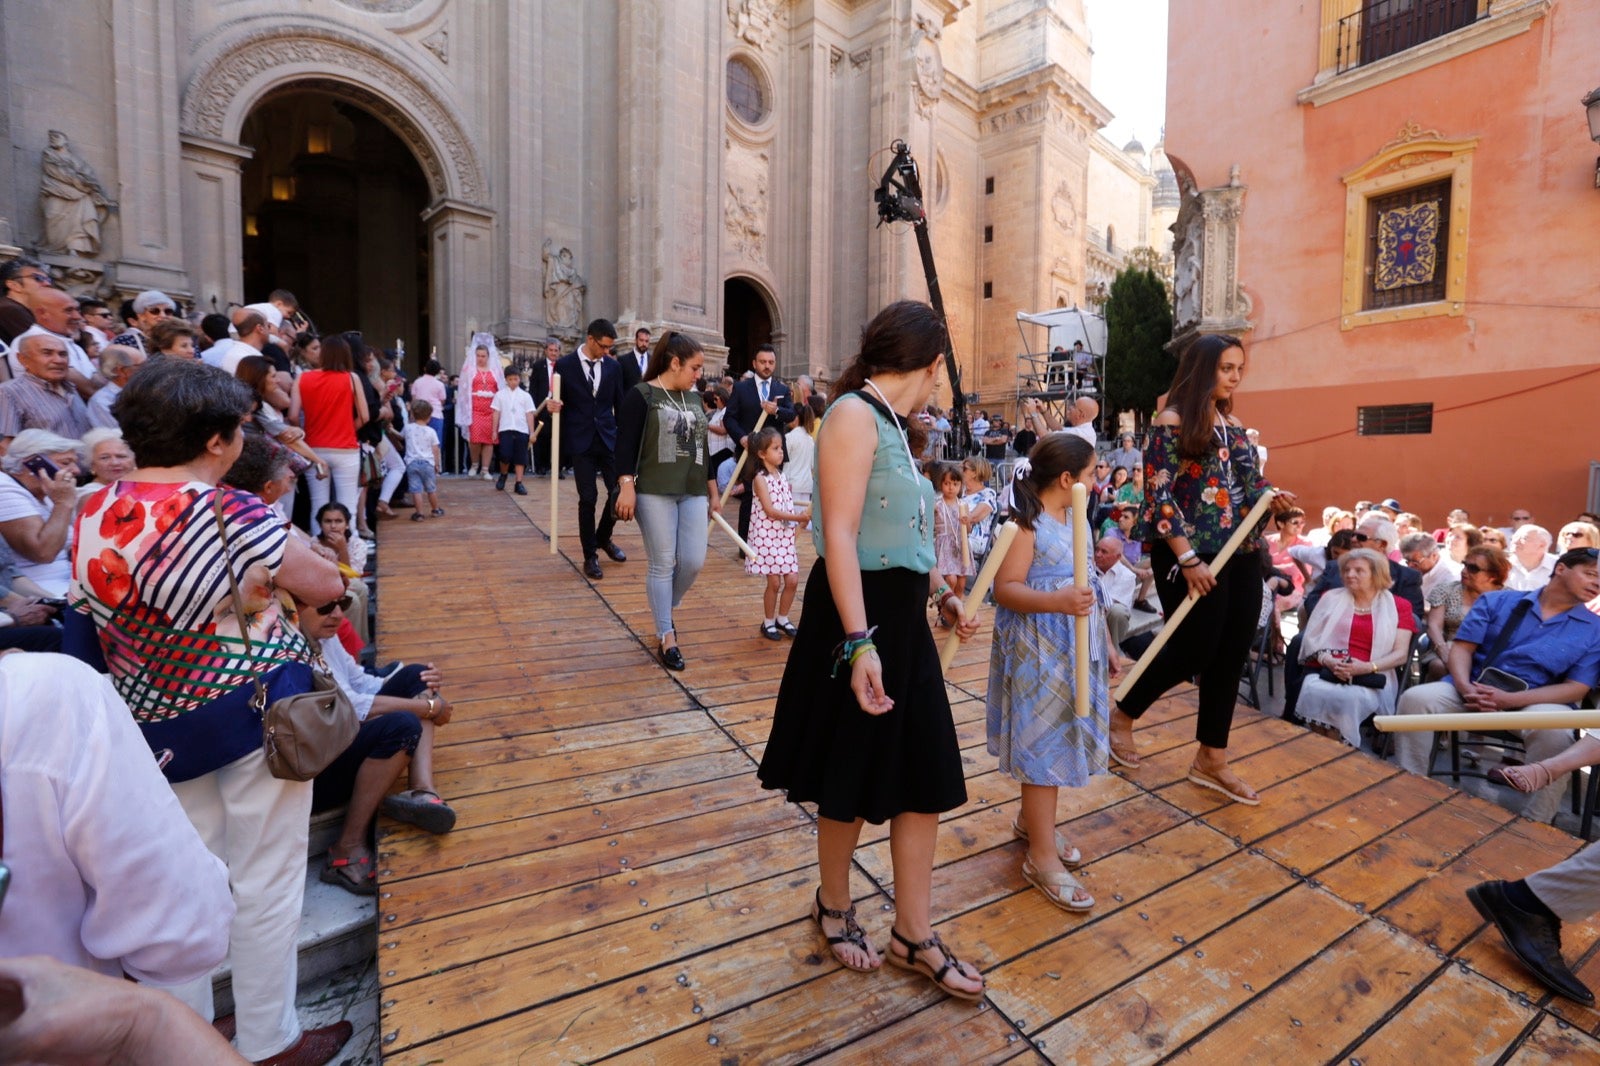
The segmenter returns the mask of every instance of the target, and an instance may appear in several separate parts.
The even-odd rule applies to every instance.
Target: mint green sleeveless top
[[[849,393],[838,402],[863,402],[872,409],[877,421],[878,439],[871,466],[856,548],[859,565],[862,572],[902,568],[929,574],[935,563],[933,539],[934,486],[912,465],[899,429],[882,408],[859,393]],[[819,558],[825,556],[820,492],[813,496],[813,540]]]

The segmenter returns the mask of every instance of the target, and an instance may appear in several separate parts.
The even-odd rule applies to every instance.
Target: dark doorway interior
[[[749,369],[756,347],[771,342],[773,329],[772,314],[764,296],[750,281],[736,276],[725,281],[723,306],[724,314],[723,334],[729,346],[728,373],[736,378]]]
[[[369,344],[392,350],[402,340],[408,372],[416,373],[429,332],[429,250],[421,214],[431,199],[425,175],[410,149],[388,126],[368,112],[320,90],[296,90],[271,96],[253,110],[242,128],[241,141],[256,152],[243,168],[241,194],[246,302],[265,300],[273,288],[293,291],[320,332],[360,329]]]

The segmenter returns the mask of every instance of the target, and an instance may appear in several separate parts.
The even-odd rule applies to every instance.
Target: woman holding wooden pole
[[[677,643],[673,614],[703,567],[707,548],[706,516],[717,507],[715,476],[708,471],[707,415],[695,386],[704,366],[702,344],[686,333],[668,330],[658,339],[646,366],[644,380],[626,393],[619,407],[616,465],[620,489],[615,512],[621,522],[637,517],[648,560],[646,590],[657,633],[659,660],[670,669],[680,671],[687,666]]]
[[[1211,565],[1259,497],[1270,490],[1241,423],[1231,415],[1234,395],[1245,371],[1246,357],[1238,338],[1203,333],[1182,352],[1165,408],[1154,421],[1145,453],[1145,502],[1139,525],[1152,562],[1157,593],[1169,620],[1188,597],[1198,597],[1188,615],[1132,685],[1118,692],[1111,718],[1111,758],[1129,769],[1139,765],[1132,724],[1173,686],[1198,677],[1199,699],[1196,733],[1200,747],[1187,779],[1250,806],[1260,797],[1227,766],[1227,748],[1239,680],[1257,624],[1263,591],[1253,539],[1249,539],[1214,573]],[[1283,492],[1272,500],[1273,508],[1292,506],[1294,494]]]
[[[875,971],[883,960],[856,919],[849,878],[852,858],[864,822],[889,822],[895,889],[895,917],[888,950],[890,963],[922,973],[951,996],[981,1000],[985,983],[973,965],[961,962],[933,930],[931,911],[932,869],[939,815],[967,802],[959,746],[925,607],[930,600],[963,639],[977,631],[958,596],[929,577],[936,561],[933,544],[934,492],[915,461],[924,431],[914,416],[928,402],[937,381],[945,344],[944,324],[927,304],[905,301],[890,305],[867,324],[858,356],[840,375],[817,442],[813,529],[818,559],[807,580],[803,610],[778,695],[773,724],[758,776],[765,787],[786,790],[791,801],[816,804],[820,885],[810,911],[836,960],[853,971]]]

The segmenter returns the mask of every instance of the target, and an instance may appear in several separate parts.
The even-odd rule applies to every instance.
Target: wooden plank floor
[[[447,675],[456,718],[440,734],[438,783],[461,817],[445,838],[390,823],[382,828],[379,951],[385,1060],[392,1063],[747,1062],[1374,1063],[1600,1061],[1600,1014],[1549,997],[1519,969],[1461,896],[1478,879],[1519,876],[1571,854],[1577,840],[1241,706],[1232,745],[1242,773],[1265,795],[1259,808],[1235,806],[1184,781],[1194,733],[1192,693],[1159,703],[1140,723],[1145,767],[1062,795],[1065,828],[1091,859],[1082,876],[1100,903],[1089,916],[1063,914],[1022,881],[1020,845],[1011,838],[1019,791],[985,752],[983,702],[989,648],[982,637],[964,650],[949,677],[971,802],[945,817],[937,853],[935,908],[943,935],[987,971],[989,1002],[977,1008],[939,995],[926,980],[890,968],[866,977],[833,964],[806,918],[815,879],[813,820],[754,780],[787,647],[759,638],[760,579],[746,578],[719,534],[705,572],[676,617],[689,671],[673,676],[654,663],[637,527],[618,527],[630,559],[593,586],[579,575],[575,535],[548,553],[546,483],[521,500],[482,481],[448,479],[440,486],[446,519],[385,524],[379,566],[379,659],[433,660]],[[892,920],[893,882],[886,828],[866,827],[852,885],[870,935],[882,946]],[[1566,948],[1590,984],[1600,982],[1600,923],[1569,927]],[[562,483],[564,522],[571,523],[573,487]]]

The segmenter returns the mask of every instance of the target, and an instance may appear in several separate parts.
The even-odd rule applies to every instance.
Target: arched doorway
[[[247,302],[263,301],[274,288],[293,291],[321,331],[359,329],[371,345],[393,349],[399,339],[407,352],[407,371],[416,372],[430,336],[429,240],[421,216],[431,199],[428,180],[410,148],[384,122],[362,107],[319,90],[288,88],[270,95],[250,111],[241,128],[240,142],[255,152],[241,173],[244,296]]]
[[[754,353],[760,345],[772,342],[774,329],[773,311],[762,291],[748,278],[734,277],[725,281],[723,305],[723,334],[729,348],[727,373],[737,378],[749,369]]]

